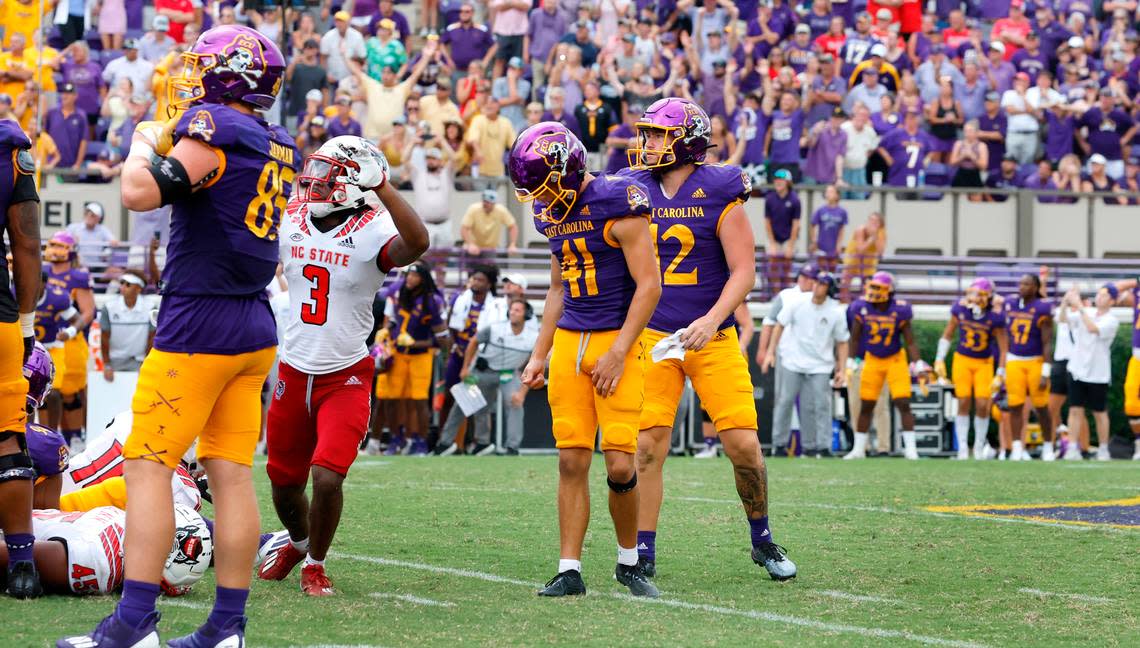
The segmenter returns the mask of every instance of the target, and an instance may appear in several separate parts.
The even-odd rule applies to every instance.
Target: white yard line
[[[165,607],[165,606],[186,608],[200,610],[209,610],[213,608],[209,604],[183,600],[176,598],[163,597],[159,603],[159,607]]]
[[[368,595],[374,598],[393,599],[415,604],[440,607],[455,607],[455,603],[447,601],[441,601],[404,594],[377,592]]]
[[[892,604],[903,604],[899,600],[875,596],[854,594],[836,590],[817,590],[811,593],[847,601]]]
[[[1102,597],[1081,594],[1052,592],[1029,588],[1019,588],[1017,592],[1042,597],[1049,597],[1062,598],[1085,602],[1102,603],[1112,603],[1113,599]]]
[[[960,648],[979,648],[985,644],[917,634],[908,631],[834,623],[790,615],[756,610],[747,610],[690,602],[674,599],[650,599],[634,597],[627,594],[609,593],[611,597],[637,603],[650,604],[728,616],[734,616],[798,626],[825,631],[888,639],[902,639],[924,644]],[[503,583],[537,589],[539,584],[485,572],[353,554],[336,554],[342,558],[376,564],[482,580],[488,582]]]

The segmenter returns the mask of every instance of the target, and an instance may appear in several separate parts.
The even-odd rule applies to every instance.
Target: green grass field
[[[450,458],[361,458],[347,481],[345,516],[327,567],[340,595],[324,600],[305,600],[298,590],[297,572],[285,583],[255,582],[251,600],[249,646],[509,646],[572,645],[613,646],[906,645],[967,646],[1140,644],[1140,622],[1134,609],[1140,565],[1140,530],[1005,521],[928,512],[927,505],[1034,504],[1117,499],[1140,496],[1140,466],[1128,462],[1027,464],[880,459],[857,462],[773,459],[769,463],[773,533],[800,568],[797,580],[777,584],[749,560],[748,529],[735,496],[728,460],[669,459],[658,553],[660,601],[631,600],[612,577],[616,554],[600,457],[594,467],[592,524],[585,544],[584,573],[589,595],[569,600],[538,599],[533,591],[555,572],[558,542],[555,508],[556,462],[554,457]],[[63,634],[89,629],[114,606],[112,598],[51,597],[33,602],[0,602],[5,625],[3,647],[44,646]],[[164,638],[187,633],[205,617],[213,595],[209,576],[188,597],[160,601]],[[269,500],[263,461],[256,466],[265,529],[278,529]]]

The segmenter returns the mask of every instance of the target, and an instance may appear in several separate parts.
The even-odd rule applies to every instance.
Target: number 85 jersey
[[[306,374],[323,375],[351,366],[369,354],[365,341],[373,326],[373,301],[391,267],[383,250],[396,238],[398,233],[387,210],[381,207],[369,209],[322,233],[311,221],[306,204],[295,198],[289,204],[280,231],[280,251],[289,288],[289,314],[280,355],[288,365]]]

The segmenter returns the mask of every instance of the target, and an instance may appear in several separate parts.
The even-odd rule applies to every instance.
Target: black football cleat
[[[538,596],[555,597],[582,595],[586,595],[586,588],[579,571],[575,570],[567,570],[558,574],[549,581],[547,583],[545,587],[537,592]]]
[[[656,575],[655,561],[649,560],[643,556],[639,556],[638,561],[638,566],[646,578],[654,578]]]
[[[786,550],[782,547],[773,543],[766,543],[753,548],[751,556],[755,563],[764,567],[773,580],[784,581],[795,578],[797,574],[796,566],[786,555]]]
[[[642,597],[657,598],[661,595],[658,590],[646,577],[639,565],[623,565],[619,563],[616,567],[615,572],[615,579],[620,583],[628,587],[632,595]]]
[[[7,577],[7,593],[14,598],[23,599],[37,598],[44,594],[39,575],[32,561],[19,561],[9,566]]]

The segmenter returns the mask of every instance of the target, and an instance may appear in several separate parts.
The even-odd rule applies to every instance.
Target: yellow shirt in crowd
[[[479,114],[472,119],[467,135],[467,141],[471,143],[481,158],[480,163],[480,175],[489,177],[505,175],[504,154],[511,146],[516,138],[516,134],[510,122],[500,114],[494,121],[489,121],[485,115]]]
[[[362,125],[362,133],[365,138],[378,140],[393,129],[392,121],[397,117],[404,114],[404,108],[406,100],[410,92],[411,84],[409,79],[390,87],[385,87],[382,83],[363,74],[362,77],[368,108],[365,121]]]
[[[461,224],[464,228],[469,228],[471,232],[472,242],[480,248],[501,248],[504,244],[504,233],[509,226],[514,224],[514,219],[505,207],[496,203],[490,212],[484,210],[482,201],[471,206],[464,215]]]
[[[40,0],[4,0],[0,5],[0,22],[5,28],[3,47],[9,48],[11,35],[15,33],[23,34],[29,47],[33,42],[33,34],[38,31],[43,23],[40,13]],[[51,0],[45,0],[43,4],[45,11],[50,11],[55,3]]]
[[[439,137],[444,136],[444,123],[451,121],[462,123],[462,121],[458,107],[455,103],[449,100],[446,104],[440,104],[435,94],[424,95],[420,100],[420,113],[429,123],[432,133]]]

